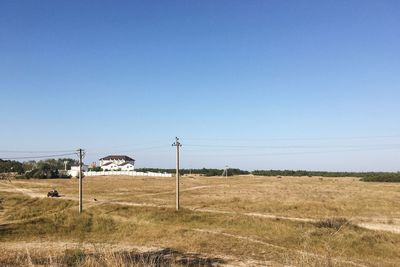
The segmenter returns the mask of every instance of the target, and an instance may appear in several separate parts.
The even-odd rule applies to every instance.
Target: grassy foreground
[[[234,262],[244,262],[248,265],[264,265],[281,266],[285,265],[306,266],[398,266],[400,259],[400,235],[391,233],[366,230],[353,225],[345,219],[331,218],[314,223],[252,217],[239,214],[201,213],[191,210],[177,212],[170,208],[148,207],[137,207],[103,203],[89,205],[83,214],[79,215],[76,208],[77,202],[70,200],[32,198],[9,192],[0,192],[0,238],[1,248],[0,265],[15,265],[17,259],[21,265],[100,266],[211,266]],[[137,248],[150,248],[145,252],[138,252]],[[30,242],[35,245],[30,248],[23,246]],[[86,244],[96,244],[90,249]],[[115,245],[112,250],[107,245]]]

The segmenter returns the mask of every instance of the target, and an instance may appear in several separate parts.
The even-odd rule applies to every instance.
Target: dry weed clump
[[[141,253],[126,251],[113,251],[108,249],[104,249],[94,252],[90,252],[77,248],[72,249],[67,249],[60,253],[50,251],[35,252],[27,250],[25,251],[2,251],[0,258],[0,266],[8,267],[9,266],[46,266],[71,267],[75,266],[90,267],[116,266],[123,267],[130,267],[165,266],[181,266],[180,264],[176,264],[170,259],[165,257],[157,252],[153,253]]]
[[[319,228],[328,228],[338,230],[345,225],[351,225],[351,223],[348,219],[338,217],[340,218],[329,218],[320,220],[314,224]]]
[[[84,247],[78,245],[71,248],[61,249],[59,247],[39,249],[0,249],[0,266],[4,267],[13,266],[37,266],[78,267],[102,267],[106,266],[131,267],[142,267],[155,266],[160,267],[177,266],[218,266],[226,261],[219,258],[205,257],[195,253],[185,253],[169,248],[140,252],[133,250],[117,250],[107,246],[93,247]]]

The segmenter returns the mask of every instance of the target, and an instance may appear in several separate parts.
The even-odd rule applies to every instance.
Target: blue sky
[[[368,170],[396,171],[400,169],[400,48],[400,1],[228,1],[0,1],[0,83],[2,120],[0,146],[0,158],[27,156],[13,151],[60,151],[84,147],[87,151],[86,163],[108,154],[127,154],[136,158],[138,167],[173,167],[175,158],[171,144],[175,136],[182,137],[182,168],[231,166],[246,169]]]

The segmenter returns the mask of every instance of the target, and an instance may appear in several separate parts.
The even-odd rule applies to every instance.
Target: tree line
[[[264,176],[305,176],[336,177],[359,177],[362,181],[371,182],[375,181],[378,182],[400,182],[400,172],[337,172],[317,171],[295,170],[256,170],[251,172],[253,175]]]
[[[20,178],[42,178],[40,179],[49,178],[65,178],[69,177],[66,172],[63,171],[65,167],[64,162],[67,162],[67,170],[71,168],[71,166],[77,165],[79,164],[77,160],[69,158],[62,158],[58,159],[51,159],[36,161],[33,160],[22,162],[10,160],[4,160],[0,159],[0,173],[18,173]]]
[[[61,158],[59,159],[51,159],[36,161],[32,160],[23,162],[8,160],[4,160],[0,159],[0,173],[16,173],[20,175],[20,177],[33,178],[65,178],[69,177],[66,172],[63,171],[65,167],[64,162],[67,162],[67,169],[68,169],[79,164],[78,160],[69,158]],[[400,172],[395,173],[393,172],[336,172],[318,171],[296,170],[255,170],[250,172],[236,168],[227,168],[227,176],[244,175],[250,174],[258,176],[305,176],[336,177],[359,177],[362,181],[371,182],[400,182]],[[207,176],[221,176],[225,169],[207,168],[202,168],[200,169],[180,169],[180,175],[193,174]],[[142,172],[157,172],[174,174],[176,171],[175,169],[153,168],[139,168],[135,171]]]
[[[188,174],[194,174],[208,176],[220,176],[224,173],[224,169],[207,168],[202,168],[200,169],[180,169],[180,173],[181,175]],[[176,169],[151,168],[139,168],[134,170],[141,172],[154,172],[169,173],[173,174],[176,173]],[[250,174],[250,172],[245,170],[243,170],[236,168],[228,168],[227,171],[227,175],[229,176]]]

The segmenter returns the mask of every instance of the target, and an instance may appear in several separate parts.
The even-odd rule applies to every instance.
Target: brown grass
[[[17,244],[21,241],[44,242],[90,242],[106,244],[133,244],[146,247],[169,248],[185,255],[189,252],[194,252],[204,259],[218,258],[226,262],[250,262],[266,265],[338,266],[363,265],[397,266],[400,261],[400,235],[387,232],[378,232],[366,230],[354,225],[358,221],[390,221],[392,226],[398,223],[400,211],[396,201],[400,196],[400,185],[363,183],[351,178],[336,179],[312,177],[305,177],[276,179],[276,177],[182,178],[182,211],[174,212],[174,180],[169,178],[107,177],[86,177],[84,181],[85,199],[83,215],[78,216],[76,201],[65,198],[77,198],[77,180],[35,180],[13,181],[12,185],[0,184],[0,189],[9,190],[0,194],[3,212],[0,216],[0,241],[5,244]],[[39,195],[54,187],[64,196],[60,199],[35,199],[10,192],[13,186],[27,189]],[[249,216],[244,213],[272,214],[289,217],[310,218],[316,221],[296,221]],[[195,209],[207,209],[229,212],[225,213],[200,212]],[[139,203],[156,205],[144,207],[132,206],[123,203]]]
[[[400,184],[370,183],[364,183],[352,178],[325,178],[321,181],[318,177],[284,177],[280,180],[275,177],[264,177],[238,176],[240,177],[220,178],[182,178],[182,205],[193,208],[199,208],[203,207],[242,212],[252,211],[250,212],[270,213],[283,216],[315,218],[338,217],[375,217],[400,218],[400,207],[397,203],[400,193]],[[110,177],[85,177],[84,182],[85,198],[90,201],[95,198],[101,201],[127,201],[139,203],[149,203],[157,205],[174,206],[174,178],[134,177]],[[56,188],[66,197],[77,197],[77,189],[78,185],[76,179],[55,179],[53,180],[34,180],[12,181],[16,186],[31,189],[44,195],[52,188]]]
[[[126,251],[116,251],[106,248],[98,247],[93,250],[84,249],[80,247],[64,249],[63,251],[43,250],[12,250],[2,249],[0,257],[0,265],[5,266],[88,266],[86,267],[117,266],[143,267],[152,266],[212,266],[219,263],[224,263],[219,259],[207,259],[201,258],[196,255],[186,255],[170,249],[166,249],[148,252]]]

